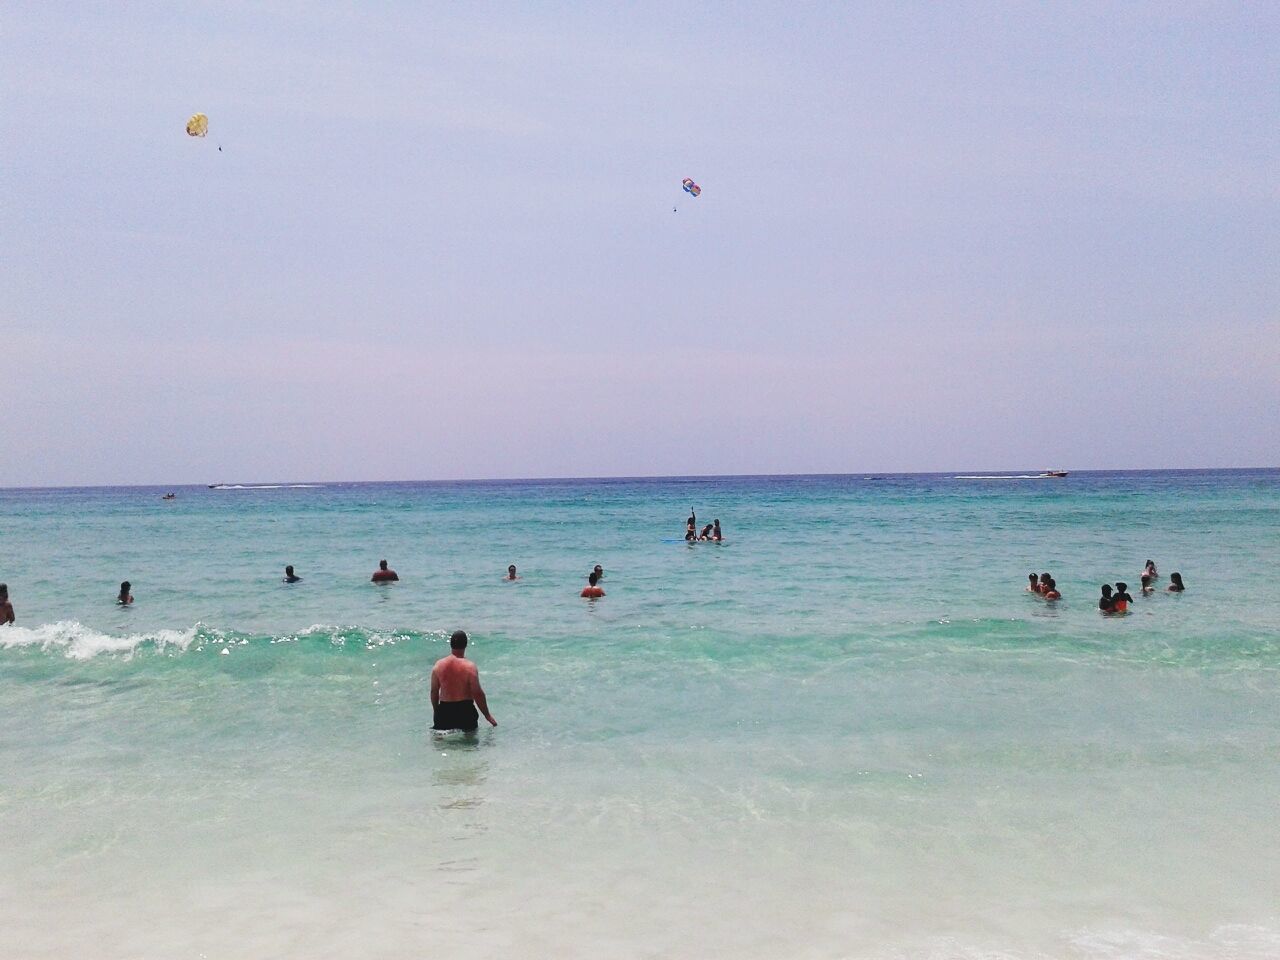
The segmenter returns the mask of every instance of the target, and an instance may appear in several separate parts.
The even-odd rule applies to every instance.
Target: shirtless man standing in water
[[[480,683],[476,665],[465,659],[465,650],[468,640],[467,634],[460,630],[453,633],[450,640],[451,653],[437,662],[432,670],[430,696],[434,716],[433,729],[475,731],[478,726],[477,709],[493,727],[498,724],[489,711],[486,698]]]

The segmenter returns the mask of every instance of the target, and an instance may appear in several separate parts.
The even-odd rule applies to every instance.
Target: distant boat
[[[1039,474],[1009,475],[963,475],[954,477],[953,479],[962,480],[1018,480],[1064,478],[1068,476],[1068,471],[1061,470],[1045,471]]]
[[[176,494],[171,492],[164,495],[162,497],[163,500],[172,500],[176,499]]]

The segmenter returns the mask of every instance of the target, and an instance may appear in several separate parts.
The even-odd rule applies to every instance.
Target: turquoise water
[[[967,481],[938,476],[349,485],[214,490],[184,487],[167,503],[158,489],[0,490],[0,579],[8,583],[19,620],[0,641],[0,955],[18,957],[402,957],[439,949],[488,956],[1272,958],[1280,954],[1280,586],[1280,471],[1076,474],[1063,481]],[[456,628],[466,628],[499,726],[468,742],[429,736],[428,670]],[[1188,593],[1138,598],[1129,617],[1105,618],[1094,609],[1099,583],[1126,579],[1134,595],[1145,558],[1185,575]],[[675,545],[690,507],[724,524],[725,544]],[[1066,598],[1052,607],[1023,592],[1028,571],[1051,570]],[[591,604],[576,596],[593,563],[605,566],[607,598]],[[403,579],[389,588],[366,582],[383,556]],[[133,608],[112,604],[120,580],[133,582]],[[289,587],[279,581],[286,562],[306,579]],[[523,579],[501,581],[509,562]]]

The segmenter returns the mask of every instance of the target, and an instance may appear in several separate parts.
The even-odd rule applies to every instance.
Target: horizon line
[[[468,484],[663,481],[779,479],[861,477],[865,478],[947,476],[954,477],[962,472],[973,474],[983,472],[984,468],[956,468],[945,470],[913,471],[888,471],[709,474],[562,476],[365,480],[241,480],[212,484],[188,482],[180,483],[93,483],[48,485],[0,485],[0,491],[116,489],[211,489],[240,486],[337,486],[419,484]],[[1238,466],[1234,467],[1159,467],[1068,470],[1068,475],[1107,474],[1241,472],[1280,470],[1280,466]],[[985,469],[985,475],[1010,474],[1022,468]]]

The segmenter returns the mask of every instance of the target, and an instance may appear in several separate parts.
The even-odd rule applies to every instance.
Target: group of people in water
[[[690,542],[697,542],[701,541],[720,542],[723,538],[719,519],[715,519],[712,524],[706,524],[699,533],[697,525],[696,514],[691,508],[691,514],[686,522],[685,541]]]
[[[1128,592],[1128,584],[1119,581],[1114,584],[1102,584],[1098,609],[1105,614],[1123,614],[1128,612],[1129,605],[1134,599]],[[1062,598],[1054,579],[1048,572],[1037,574],[1029,573],[1027,591],[1049,601],[1055,601]],[[1141,594],[1145,596],[1156,592],[1159,578],[1157,567],[1153,560],[1148,559],[1141,575]],[[1182,593],[1185,589],[1181,574],[1175,571],[1170,576],[1170,583],[1165,592]]]

